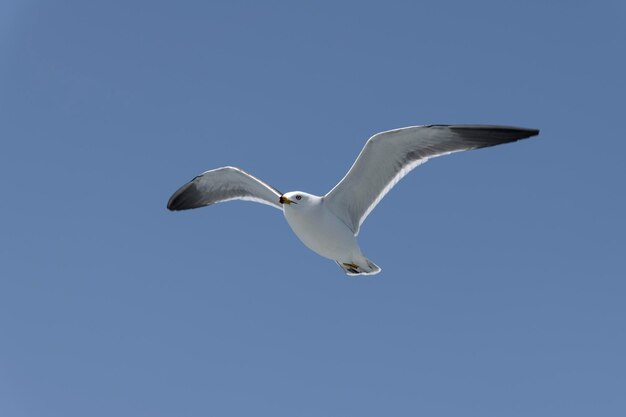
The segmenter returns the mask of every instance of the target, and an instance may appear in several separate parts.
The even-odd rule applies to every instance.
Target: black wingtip
[[[539,129],[513,127],[503,126],[502,129],[507,130],[513,132],[517,135],[519,139],[523,139],[539,135],[540,131]]]
[[[169,200],[167,204],[167,209],[170,211],[179,211],[180,209],[178,206],[177,201],[177,197],[178,197],[175,193]]]
[[[197,195],[198,194],[192,191],[195,191],[195,186],[192,179],[192,181],[184,185],[180,188],[172,195],[168,201],[167,205],[167,209],[171,211],[179,211],[199,207],[202,205],[198,200]]]
[[[539,129],[525,128],[510,126],[486,125],[448,125],[447,128],[459,135],[465,141],[469,143],[473,143],[476,148],[488,147],[501,144],[513,142],[535,136],[539,134]]]

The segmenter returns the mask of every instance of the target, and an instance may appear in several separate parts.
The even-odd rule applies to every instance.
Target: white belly
[[[362,256],[353,233],[348,227],[331,212],[321,205],[311,207],[307,207],[305,211],[300,208],[285,207],[284,212],[287,221],[291,228],[300,240],[311,250],[324,257],[334,260],[347,260]]]

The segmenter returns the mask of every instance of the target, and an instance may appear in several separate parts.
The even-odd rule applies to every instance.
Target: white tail
[[[368,259],[365,259],[367,265],[361,265],[353,263],[344,263],[336,260],[337,265],[349,276],[360,276],[373,275],[377,274],[382,270],[377,265]]]

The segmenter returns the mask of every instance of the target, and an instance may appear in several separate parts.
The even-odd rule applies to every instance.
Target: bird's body
[[[362,223],[378,203],[404,175],[431,158],[456,152],[492,146],[515,141],[537,135],[539,130],[500,126],[468,125],[432,125],[411,127],[382,132],[371,137],[344,178],[323,197],[297,191],[282,194],[277,190],[242,170],[234,167],[225,167],[205,172],[183,186],[173,194],[168,203],[169,210],[183,210],[235,199],[249,200],[269,205],[282,210],[289,225],[298,238],[311,250],[322,256],[333,260],[349,275],[372,275],[380,272],[380,268],[362,255],[356,239]]]
[[[362,254],[354,234],[347,225],[340,220],[326,205],[323,197],[297,191],[284,194],[289,201],[296,201],[296,196],[301,198],[294,204],[284,204],[284,215],[290,227],[303,244],[316,253],[326,258],[336,261],[342,269],[351,268],[356,271],[361,270],[364,274],[374,272],[377,268],[372,268],[371,263]]]

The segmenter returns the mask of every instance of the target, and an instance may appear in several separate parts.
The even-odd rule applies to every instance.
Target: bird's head
[[[280,196],[279,201],[284,207],[296,205],[301,206],[307,206],[313,204],[319,197],[306,193],[299,191],[293,191],[284,194]]]

